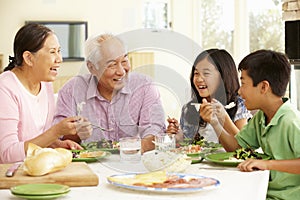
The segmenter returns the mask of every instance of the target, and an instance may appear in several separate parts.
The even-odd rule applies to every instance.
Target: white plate
[[[188,179],[186,180],[193,178],[199,179],[200,178],[208,178],[213,180],[217,182],[215,184],[203,187],[185,188],[159,188],[149,187],[139,186],[129,185],[111,181],[107,179],[110,184],[120,187],[134,190],[143,191],[148,191],[166,193],[184,193],[197,192],[201,191],[214,189],[220,186],[220,181],[216,179],[199,175],[186,174],[178,173],[168,173],[168,175],[175,175],[179,177],[179,178]],[[134,173],[126,173],[128,174],[125,174],[113,175],[109,177],[124,178],[133,178],[138,174]]]

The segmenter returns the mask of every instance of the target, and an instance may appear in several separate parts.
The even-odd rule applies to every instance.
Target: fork
[[[106,129],[98,125],[92,124],[91,124],[94,128],[98,128],[103,131],[108,131],[106,132],[111,131],[113,130],[113,128],[107,129]]]

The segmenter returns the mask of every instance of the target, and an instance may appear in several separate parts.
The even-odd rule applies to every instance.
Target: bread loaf
[[[60,148],[52,149],[54,148],[42,148],[34,144],[30,143],[29,144],[27,152],[27,156],[24,162],[24,167],[23,169],[26,174],[33,176],[40,176],[57,171],[58,171],[64,168],[70,163],[72,162],[72,152],[66,149]]]

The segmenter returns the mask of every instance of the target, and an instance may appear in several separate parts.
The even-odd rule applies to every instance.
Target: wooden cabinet
[[[131,65],[131,70],[134,71],[146,74],[152,77],[154,77],[154,66],[153,68],[154,60],[154,53],[152,52],[130,52],[128,55]]]

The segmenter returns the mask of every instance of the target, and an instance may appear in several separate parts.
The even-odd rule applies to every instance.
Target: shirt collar
[[[286,110],[290,110],[290,107],[291,105],[288,98],[282,98],[283,102],[283,103],[279,108],[273,117],[271,121],[268,126],[277,125],[279,120],[282,116],[286,114]]]
[[[87,99],[96,98],[98,97],[101,100],[105,100],[98,91],[97,87],[98,83],[97,77],[92,75],[91,75],[90,79],[89,77],[87,92]],[[117,97],[119,97],[120,94],[127,94],[131,93],[130,85],[128,84],[129,82],[129,77],[128,75],[125,86],[119,91],[113,99]]]

